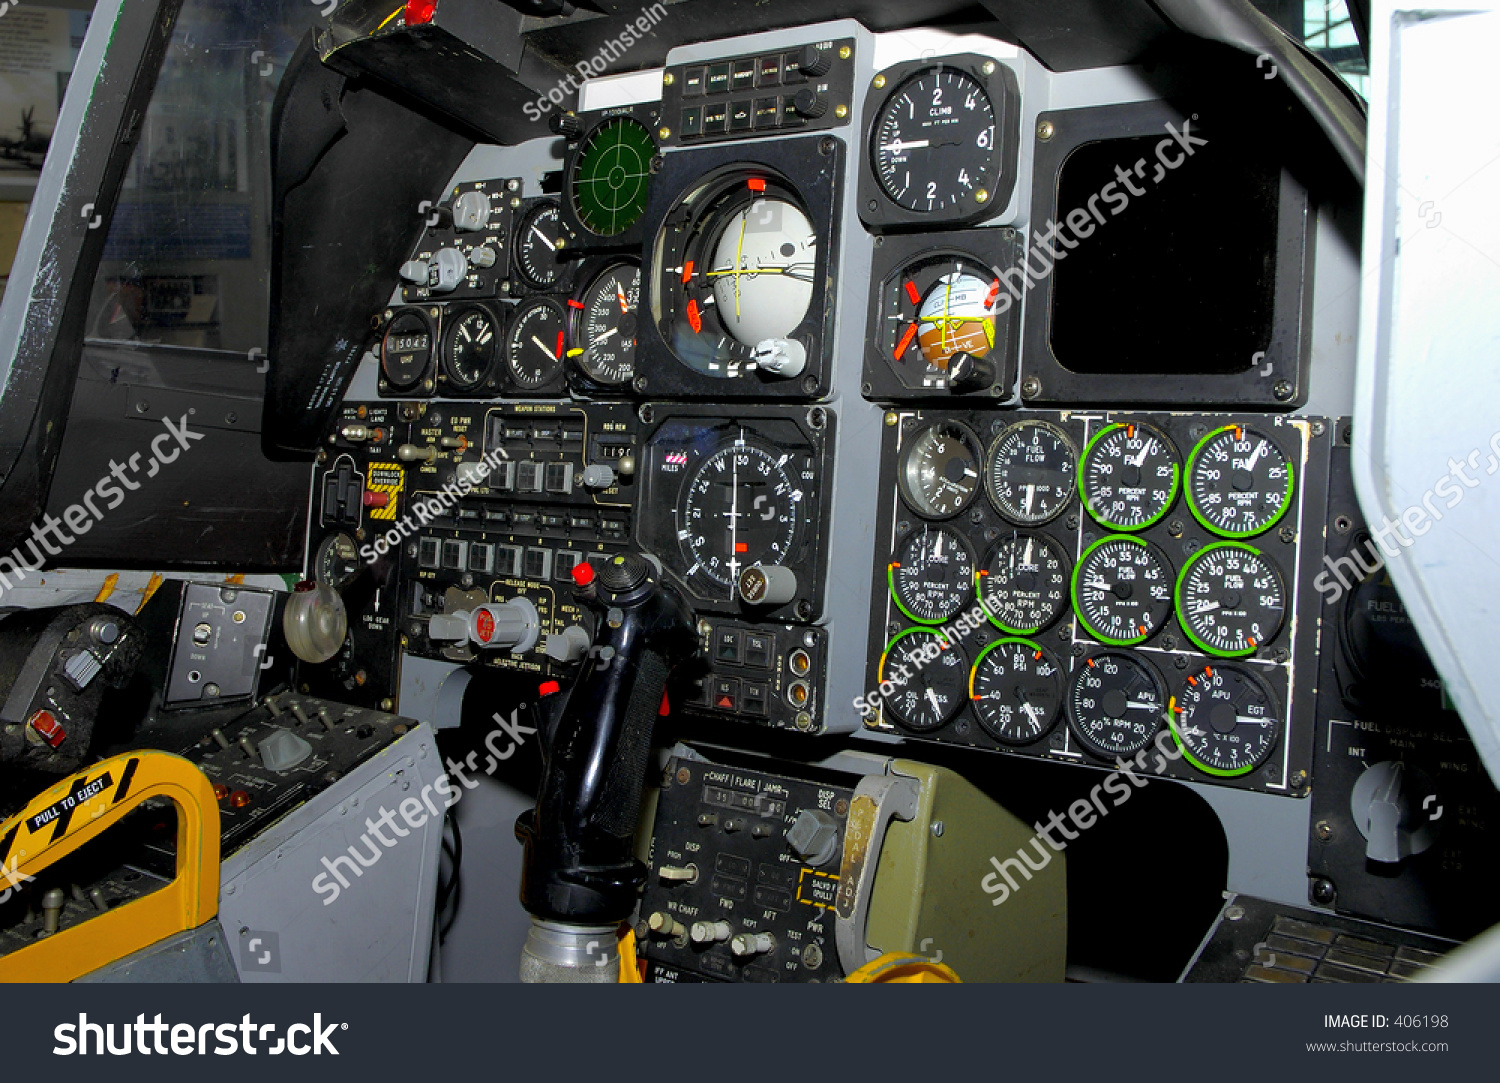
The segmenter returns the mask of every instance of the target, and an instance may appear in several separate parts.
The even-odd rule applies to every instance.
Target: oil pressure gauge
[[[1229,664],[1214,664],[1188,676],[1187,683],[1169,705],[1169,718],[1172,732],[1189,763],[1202,772],[1219,777],[1233,777],[1247,774],[1263,763],[1276,744],[1281,726],[1279,711],[1272,692],[1259,677],[1245,668]]]
[[[896,723],[906,729],[921,733],[936,730],[954,717],[964,704],[967,691],[968,662],[962,648],[955,644],[946,644],[936,633],[923,629],[910,629],[894,638],[882,654],[878,671],[880,682],[891,680],[896,686],[895,692],[884,701]],[[901,680],[898,665],[904,666],[911,676]]]
[[[1290,507],[1294,479],[1292,464],[1275,441],[1255,428],[1230,424],[1205,435],[1190,455],[1187,468],[1187,499],[1193,515],[1204,527],[1224,537],[1239,538],[1260,534],[1274,526]]]
[[[1055,723],[1062,699],[1062,675],[1057,665],[1038,644],[1023,638],[1007,638],[993,643],[980,654],[970,676],[970,697],[973,708],[982,726],[996,740],[1008,745],[1029,744],[1043,737]]]

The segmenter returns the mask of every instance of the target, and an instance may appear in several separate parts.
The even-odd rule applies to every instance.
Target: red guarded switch
[[[362,502],[365,507],[378,509],[388,507],[391,496],[387,492],[367,490],[363,495]]]

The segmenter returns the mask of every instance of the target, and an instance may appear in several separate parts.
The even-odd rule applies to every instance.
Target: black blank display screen
[[[1054,266],[1050,342],[1059,364],[1072,371],[1089,374],[1217,375],[1243,372],[1256,363],[1254,354],[1267,349],[1272,330],[1280,166],[1277,156],[1214,138],[1155,183],[1161,135],[1082,144],[1066,158],[1059,179],[1058,224],[1075,209],[1094,206],[1105,218],[1086,239],[1064,230],[1062,235],[1077,244]],[[1129,194],[1117,178],[1116,165],[1130,172],[1144,158],[1143,176],[1130,175],[1141,195],[1129,195],[1129,204],[1119,210],[1118,193]],[[1113,182],[1114,204],[1097,197]],[[1174,143],[1167,153],[1173,160],[1181,153]]]

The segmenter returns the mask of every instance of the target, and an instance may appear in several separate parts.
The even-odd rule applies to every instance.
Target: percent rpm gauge
[[[1118,531],[1139,531],[1155,523],[1167,513],[1176,498],[1180,476],[1180,469],[1176,453],[1167,437],[1152,426],[1136,423],[1120,423],[1103,427],[1086,445],[1079,477],[1079,493],[1091,516],[1106,527]]]
[[[980,654],[970,676],[970,700],[981,725],[996,740],[1009,745],[1029,744],[1043,737],[1055,723],[1062,699],[1063,681],[1061,671],[1038,644],[1023,638],[1008,638],[994,642]]]
[[[1193,642],[1207,653],[1224,657],[1238,657],[1251,655],[1275,638],[1282,626],[1286,605],[1286,594],[1282,575],[1270,557],[1244,543],[1218,543],[1198,551],[1185,564],[1176,583],[1175,603],[1185,632]]]
[[[1001,432],[988,451],[985,479],[988,494],[998,511],[1010,521],[1020,525],[1033,525],[1046,522],[1061,514],[1071,501],[1077,471],[1078,453],[1068,435],[1056,425],[1041,421],[1022,421]]]
[[[1067,705],[1069,719],[1074,735],[1088,751],[1103,758],[1129,757],[1147,746],[1157,731],[1166,706],[1164,690],[1160,680],[1148,663],[1128,653],[1110,651],[1090,657],[1075,673],[1069,689]]]
[[[1032,634],[1052,624],[1066,610],[1069,590],[1069,561],[1059,544],[1042,533],[1015,532],[999,541],[989,561],[978,573],[977,582],[979,597],[991,621],[1004,630],[1016,634]]]
[[[876,177],[886,196],[905,210],[928,213],[952,210],[976,202],[983,204],[992,194],[996,178],[995,155],[997,129],[996,110],[985,87],[975,77],[958,68],[938,66],[920,71],[896,88],[881,107],[872,132],[872,163]]]
[[[967,692],[968,661],[962,649],[955,644],[947,644],[935,633],[922,629],[910,629],[894,638],[882,654],[878,671],[880,682],[891,681],[896,690],[883,701],[898,725],[915,732],[931,732],[947,722],[962,708]]]
[[[1102,642],[1122,647],[1143,642],[1163,627],[1172,610],[1172,583],[1168,561],[1158,548],[1134,536],[1118,535],[1100,539],[1083,552],[1073,576],[1072,597],[1078,619],[1089,635]]]
[[[898,471],[898,486],[903,497],[917,512],[929,518],[945,519],[957,514],[969,505],[979,490],[982,452],[978,440],[968,428],[956,422],[942,421],[924,430],[903,450]]]
[[[1187,500],[1193,515],[1205,528],[1223,536],[1235,538],[1252,536],[1270,529],[1289,509],[1293,487],[1293,467],[1283,452],[1271,438],[1247,426],[1229,425],[1206,434],[1190,455],[1187,468]]]
[[[956,615],[970,599],[975,575],[974,559],[962,538],[952,530],[942,527],[928,526],[908,536],[900,545],[888,570],[888,580],[892,595],[898,607],[909,619],[926,624],[940,624]]]
[[[1281,724],[1274,696],[1264,682],[1249,670],[1228,664],[1215,664],[1187,677],[1187,683],[1171,703],[1168,715],[1174,737],[1192,766],[1210,775],[1232,777],[1247,774],[1263,763],[1277,742]]]
[[[989,372],[988,366],[977,365],[996,347],[996,318],[1000,313],[1000,271],[982,261],[956,250],[926,254],[903,266],[882,288],[882,326],[880,330],[883,353],[904,385],[914,388],[939,388],[976,381],[981,372]]]

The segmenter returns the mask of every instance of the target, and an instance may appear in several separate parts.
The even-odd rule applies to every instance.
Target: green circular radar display
[[[586,137],[579,150],[571,179],[571,198],[574,211],[583,226],[599,236],[614,236],[629,228],[645,210],[649,190],[650,162],[658,151],[647,129],[629,117],[616,117],[602,122]]]

